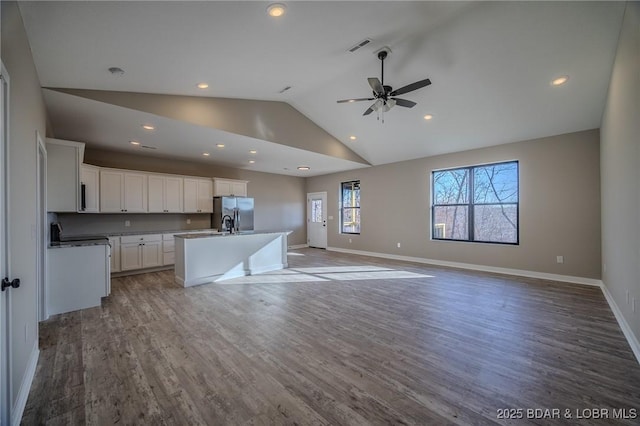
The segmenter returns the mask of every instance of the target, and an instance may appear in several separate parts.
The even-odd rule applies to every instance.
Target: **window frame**
[[[431,210],[430,230],[431,240],[436,241],[445,241],[475,243],[517,246],[520,244],[520,178],[520,167],[519,160],[509,160],[492,163],[487,163],[468,166],[431,170]],[[475,169],[505,164],[516,163],[516,173],[517,201],[511,202],[475,203],[474,198],[474,173]],[[516,209],[516,242],[487,241],[474,239],[475,218],[474,206],[492,206],[495,205],[515,205]],[[435,204],[435,183],[434,174],[440,172],[455,171],[458,170],[466,170],[468,174],[468,184],[467,203],[439,204]],[[451,238],[440,238],[435,236],[435,209],[438,207],[455,207],[457,206],[466,207],[468,210],[467,223],[467,239]]]
[[[360,232],[355,232],[345,231],[344,224],[344,215],[345,209],[353,210],[354,214],[353,217],[356,217],[355,212],[356,210],[361,211],[361,206],[345,207],[343,202],[344,198],[345,184],[352,184],[353,189],[353,184],[357,183],[359,192],[361,189],[361,181],[358,179],[353,179],[355,180],[345,181],[340,183],[340,234],[359,235],[361,234],[361,217],[359,214],[358,217],[360,218],[359,222]]]

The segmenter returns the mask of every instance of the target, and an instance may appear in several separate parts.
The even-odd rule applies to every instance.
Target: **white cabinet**
[[[173,265],[175,262],[175,245],[174,232],[169,234],[163,234],[163,265]]]
[[[162,266],[163,262],[162,239],[162,234],[152,234],[148,235],[140,235],[124,236],[120,237],[121,271],[140,269]]]
[[[147,212],[147,176],[143,173],[131,172],[106,169],[100,170],[100,212],[137,213],[142,213]]]
[[[214,178],[213,181],[214,188],[213,193],[214,196],[247,196],[247,187],[248,181],[225,179],[218,178]]]
[[[184,178],[184,213],[212,213],[213,211],[212,188],[213,184],[211,179],[188,178]]]
[[[110,291],[109,256],[109,245],[78,246],[53,248],[48,249],[47,282],[48,295],[47,300],[47,316],[93,307],[101,305],[101,297],[108,296]]]
[[[99,167],[83,164],[80,167],[80,206],[78,211],[84,213],[99,213]]]
[[[183,179],[180,177],[150,174],[147,178],[148,184],[148,212],[173,213],[183,212]]]
[[[109,237],[109,243],[111,247],[110,266],[111,272],[120,272],[121,268],[120,263],[121,263],[120,244],[120,237]]]
[[[46,145],[47,155],[47,211],[54,212],[77,212],[79,209],[79,198],[80,188],[79,184],[80,172],[80,167],[84,154],[84,144],[75,142],[53,139],[47,139]]]

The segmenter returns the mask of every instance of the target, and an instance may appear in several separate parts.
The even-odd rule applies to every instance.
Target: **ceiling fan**
[[[349,103],[363,101],[376,101],[362,114],[365,116],[371,114],[374,110],[383,113],[389,111],[393,106],[397,105],[408,108],[412,108],[417,103],[404,99],[395,97],[427,86],[432,83],[428,78],[423,80],[418,81],[395,90],[390,86],[384,84],[384,61],[390,51],[387,47],[376,54],[381,61],[381,79],[368,77],[369,84],[373,90],[373,97],[367,98],[357,98],[338,100],[337,103]]]

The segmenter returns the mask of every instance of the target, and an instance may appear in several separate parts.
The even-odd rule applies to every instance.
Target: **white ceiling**
[[[285,101],[369,162],[381,164],[599,127],[624,8],[624,2],[449,2],[355,1],[351,2],[289,1],[285,17],[277,19],[266,16],[267,2],[22,2],[20,5],[42,87],[89,89]],[[151,143],[167,147],[152,154],[176,156],[170,145],[182,138],[181,157],[201,161],[207,142],[225,137],[230,148],[205,161],[277,173],[298,174],[286,168],[307,163],[315,175],[363,166],[353,162],[192,125],[57,92],[44,91],[54,131],[105,149],[134,150],[128,143],[132,127],[139,127],[139,120],[155,121],[171,128],[150,137]],[[386,113],[384,125],[374,115],[362,116],[369,103],[336,104],[337,99],[370,96],[366,77],[380,77],[380,64],[373,52],[386,45],[393,51],[385,62],[385,83],[396,88],[429,77],[433,85],[402,96],[419,104],[411,109],[397,107]],[[69,111],[95,123],[109,123],[101,127],[78,126]],[[255,164],[248,166],[247,146],[259,146]],[[570,75],[567,85],[552,87],[549,81],[560,75]],[[366,37],[373,42],[352,54],[346,50]],[[125,75],[116,78],[106,70],[115,65],[125,70]],[[211,85],[205,92],[195,88],[196,83],[205,81]],[[427,113],[435,115],[430,122],[421,118]],[[288,92],[277,93],[286,86],[293,86]]]

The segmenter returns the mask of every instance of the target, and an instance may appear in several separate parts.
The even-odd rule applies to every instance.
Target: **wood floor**
[[[639,424],[638,418],[622,420],[574,419],[594,408],[640,410],[640,369],[599,288],[546,281],[487,274],[328,252],[316,249],[302,249],[289,256],[290,270],[185,289],[175,285],[170,271],[112,279],[112,294],[101,307],[60,315],[40,324],[41,354],[22,424],[227,425],[286,425],[603,424]],[[562,409],[561,419],[527,419],[527,409]],[[497,419],[503,409],[523,410],[521,420]],[[574,418],[565,420],[566,409]]]

